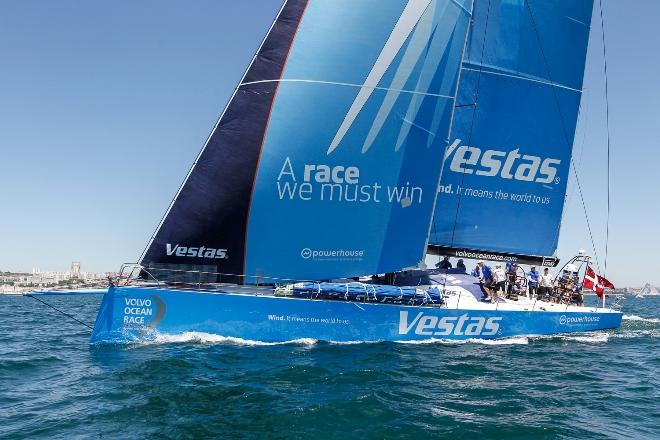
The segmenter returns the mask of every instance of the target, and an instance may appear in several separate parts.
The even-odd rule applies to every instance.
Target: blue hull
[[[440,307],[420,307],[384,304],[360,303],[332,300],[315,300],[263,295],[250,295],[140,287],[111,287],[103,298],[91,339],[92,343],[124,343],[153,338],[159,334],[180,334],[186,332],[200,332],[238,338],[271,342],[279,342],[305,338],[333,341],[409,341],[435,338],[460,340],[474,338],[491,339],[533,334],[537,335],[612,329],[620,326],[623,314],[609,311],[564,313],[558,312],[449,309]]]

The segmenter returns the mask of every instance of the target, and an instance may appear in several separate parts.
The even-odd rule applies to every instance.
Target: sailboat
[[[465,273],[421,269],[427,252],[464,258],[554,266],[582,85],[593,0],[541,2],[518,0],[286,0],[279,13],[137,264],[125,265],[103,296],[91,339],[95,343],[129,342],[185,332],[200,332],[261,341],[286,341],[304,338],[334,341],[365,341],[490,338],[609,329],[619,327],[623,315],[613,308],[580,306],[524,297],[483,302],[480,281]]]

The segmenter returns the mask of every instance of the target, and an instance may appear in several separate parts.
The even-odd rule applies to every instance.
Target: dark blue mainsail
[[[463,62],[454,118],[429,243],[432,250],[442,253],[458,252],[464,256],[484,257],[483,251],[524,256],[551,256],[556,250],[581,94],[593,2],[589,0],[475,0],[474,17]]]
[[[141,260],[142,264],[153,268],[164,267],[175,269],[203,268],[214,272],[219,270],[232,274],[241,274],[243,270],[243,258],[235,258],[245,254],[245,239],[251,192],[265,131],[278,82],[257,82],[266,79],[280,79],[291,46],[308,0],[287,1],[247,71],[241,85],[236,90],[175,198]]]
[[[203,269],[212,272],[304,279],[319,279],[387,272],[417,264],[423,257],[440,171],[442,154],[445,150],[472,0],[288,0],[142,258],[143,266],[154,268]]]

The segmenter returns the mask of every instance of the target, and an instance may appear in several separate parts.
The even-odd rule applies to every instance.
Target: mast
[[[437,189],[442,179],[447,155],[447,150],[450,146],[451,133],[455,112],[457,97],[460,85],[460,81],[462,69],[459,69],[458,79],[457,80],[453,95],[454,99],[454,105],[451,114],[448,135],[446,141],[446,145],[444,153],[442,157],[440,171],[436,185]],[[474,7],[474,0],[471,0],[469,9],[464,11],[469,15],[470,19],[467,31],[465,33],[465,40],[463,46],[461,57],[461,65],[463,62],[468,44],[468,39],[471,33],[471,24]],[[423,267],[422,263],[425,263],[425,257],[430,249],[429,242],[433,226],[433,218],[432,216],[429,222],[426,241],[422,258],[418,266]],[[438,192],[436,192],[433,204],[432,212],[436,211],[438,196]]]

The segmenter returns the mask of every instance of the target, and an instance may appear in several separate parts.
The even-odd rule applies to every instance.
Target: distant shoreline
[[[97,284],[77,284],[73,285],[69,285],[47,286],[42,287],[36,286],[12,286],[13,288],[11,290],[7,289],[7,286],[3,286],[0,290],[0,295],[22,295],[27,292],[36,291],[53,290],[51,291],[66,290],[71,290],[86,289],[103,287],[107,287],[107,285],[101,286]]]

